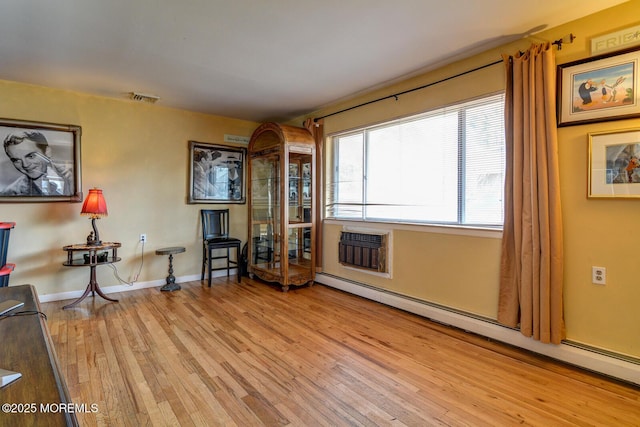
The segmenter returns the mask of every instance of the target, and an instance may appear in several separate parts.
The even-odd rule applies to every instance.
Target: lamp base
[[[92,246],[97,246],[102,245],[102,244],[101,240],[97,239],[93,231],[87,236],[87,245]]]
[[[95,246],[100,245],[102,244],[96,224],[96,217],[93,217],[91,222],[93,231],[87,236],[87,245]]]

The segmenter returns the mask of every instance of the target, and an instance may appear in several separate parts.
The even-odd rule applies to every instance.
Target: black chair
[[[205,266],[207,266],[208,272],[208,286],[211,286],[212,271],[226,269],[229,277],[231,264],[235,265],[238,271],[237,278],[239,283],[241,280],[241,274],[239,265],[241,246],[241,240],[229,236],[229,209],[210,210],[202,209],[201,214],[203,241],[202,269],[201,280],[204,280]],[[226,259],[227,263],[226,267],[221,267],[213,268],[213,261],[219,259]],[[226,250],[226,255],[213,256],[213,251],[220,249]],[[230,248],[236,248],[236,257],[235,261],[230,259]]]
[[[269,239],[261,237],[253,237],[253,263],[258,264],[262,262],[269,263],[273,262],[273,250],[271,241]]]

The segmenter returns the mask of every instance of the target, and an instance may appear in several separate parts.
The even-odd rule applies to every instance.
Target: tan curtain
[[[506,148],[505,206],[498,314],[498,322],[511,327],[520,327],[521,333],[545,343],[559,344],[564,337],[563,298],[563,245],[557,149],[555,55],[551,44],[533,44],[528,51],[512,57],[504,56],[507,75],[506,105],[505,110]]]
[[[317,188],[315,192],[315,197],[316,215],[315,219],[316,225],[316,271],[322,271],[323,259],[322,255],[323,251],[322,215],[323,179],[323,157],[324,131],[323,120],[314,121],[314,119],[306,119],[304,123],[304,127],[309,130],[315,139],[316,147],[316,176]]]

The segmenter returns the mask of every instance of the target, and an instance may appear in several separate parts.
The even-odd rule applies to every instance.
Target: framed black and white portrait
[[[211,144],[193,141],[189,141],[190,165],[190,181],[188,203],[245,203],[245,172],[246,148]]]
[[[82,202],[80,152],[81,130],[80,126],[43,123],[5,119],[0,119],[0,139],[3,143],[3,152],[0,156],[0,202],[54,202],[58,201],[75,202]]]

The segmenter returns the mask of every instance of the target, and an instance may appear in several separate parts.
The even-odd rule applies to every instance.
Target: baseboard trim
[[[160,287],[166,284],[166,279],[162,279],[143,282],[135,282],[132,286],[126,285],[118,285],[103,287],[100,288],[102,292],[106,294],[130,291],[154,287]],[[83,294],[85,289],[80,290],[50,294],[38,295],[39,300],[41,303],[79,298]],[[200,274],[176,277],[176,283],[183,283],[193,281],[200,281]],[[212,271],[212,277],[226,277],[226,270],[224,271]],[[235,276],[235,269],[231,269],[230,276]]]
[[[316,274],[315,281],[322,284],[418,315],[445,324],[449,325],[552,358],[579,367],[640,386],[640,364],[625,360],[623,355],[619,358],[593,350],[581,348],[575,344],[563,343],[559,345],[545,344],[524,336],[517,330],[505,327],[492,320],[453,310],[386,290],[355,282],[350,281],[324,273]]]

